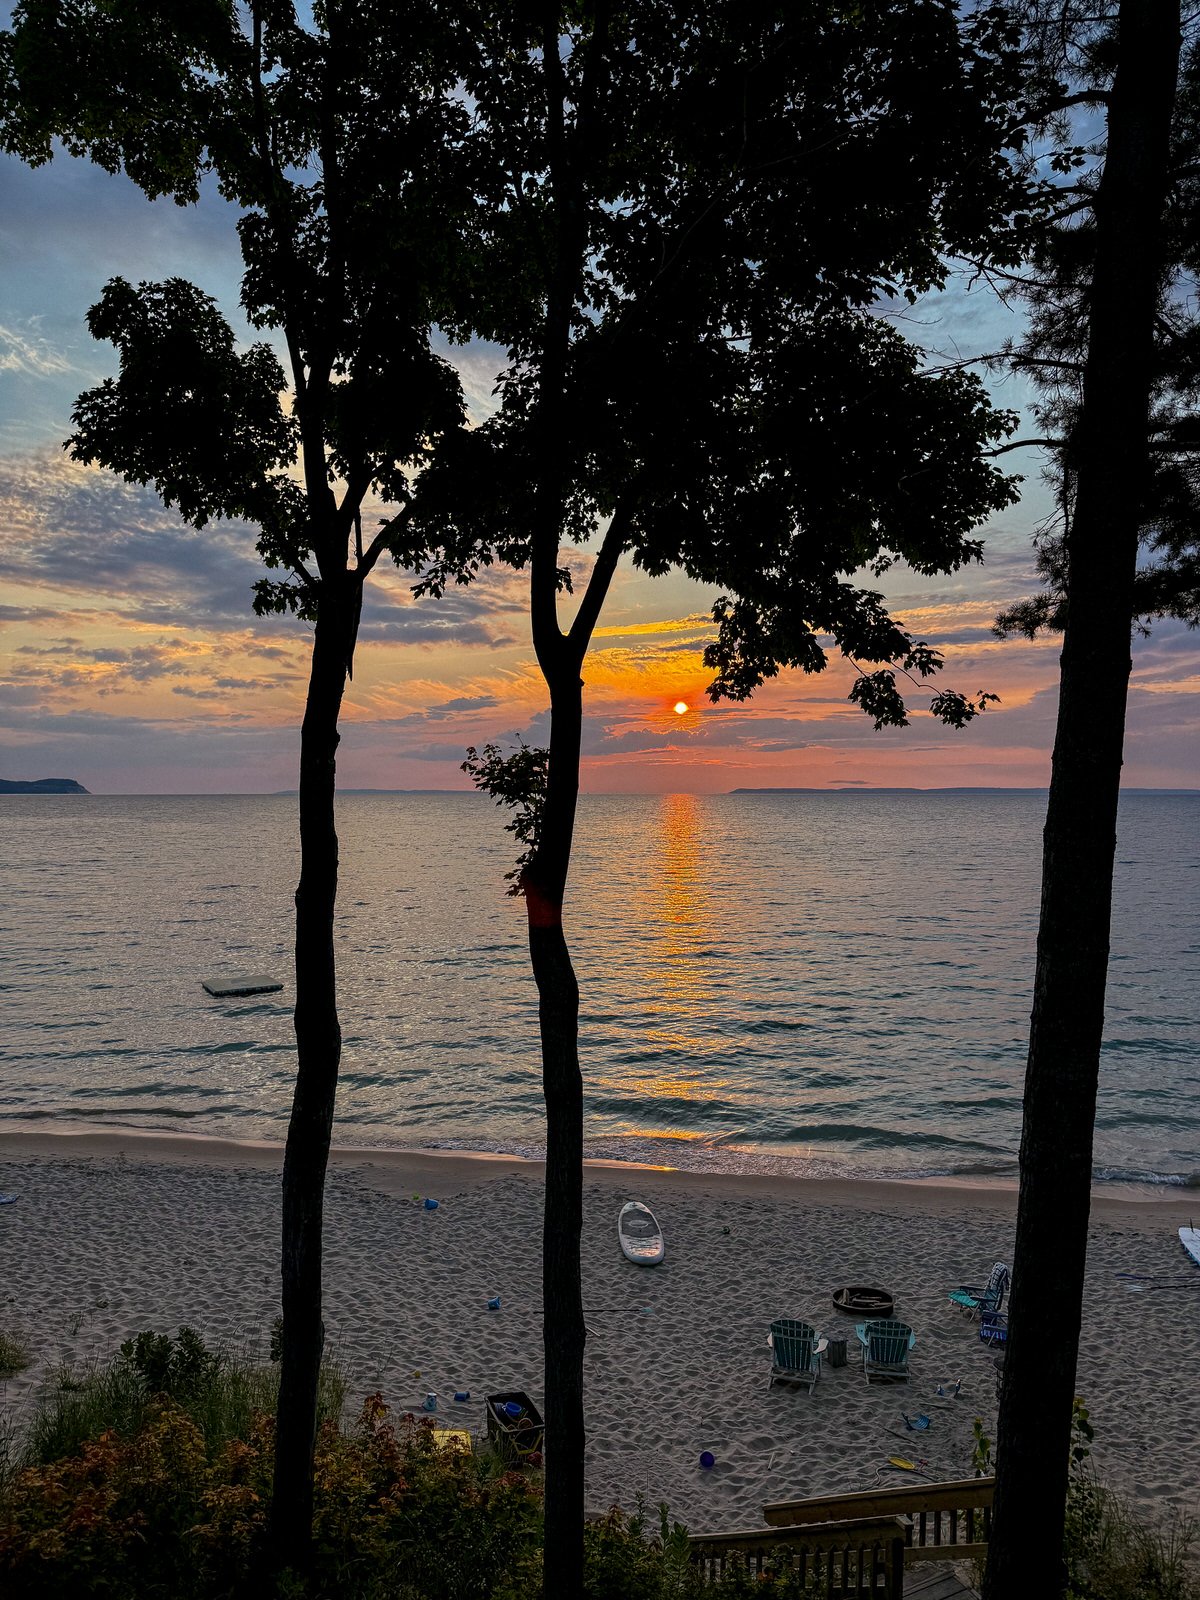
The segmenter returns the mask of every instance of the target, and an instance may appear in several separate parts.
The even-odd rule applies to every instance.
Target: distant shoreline
[[[914,786],[878,786],[857,785],[848,787],[826,788],[800,787],[741,787],[725,792],[729,795],[856,795],[906,794],[995,795],[1002,794],[1045,795],[1049,792],[1046,787],[994,786],[939,786],[926,788]],[[1200,789],[1188,788],[1151,788],[1125,787],[1120,792],[1125,795],[1170,796],[1200,796]]]

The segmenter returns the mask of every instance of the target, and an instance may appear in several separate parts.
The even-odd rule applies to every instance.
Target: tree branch
[[[328,382],[329,362],[322,365],[312,360],[306,373],[298,314],[285,273],[282,322],[295,394],[295,407],[300,429],[305,489],[309,504],[311,520],[319,526],[333,496],[326,479],[323,416],[317,414],[312,403],[312,387],[323,389]],[[259,4],[255,4],[252,14],[252,44],[254,57],[251,92],[254,111],[255,143],[264,171],[264,206],[281,253],[291,265],[295,252],[293,235],[281,205],[281,186],[284,181],[272,148],[262,73],[263,25]],[[317,548],[315,552],[322,575],[331,552]]]
[[[373,474],[371,466],[366,462],[360,459],[355,467],[348,472],[346,478],[346,491],[337,510],[339,526],[344,527],[348,536],[355,518],[361,511],[362,501],[370,485]]]
[[[1019,351],[1009,353],[1001,352],[995,359],[1009,360],[1014,367],[1023,368],[1045,367],[1079,372],[1083,370],[1083,362],[1061,358],[1039,357],[1028,356]]]
[[[1046,216],[1043,220],[1049,224],[1056,224],[1077,213],[1094,208],[1094,195],[1082,199],[1069,206],[1064,207]]]
[[[619,504],[613,516],[598,553],[594,567],[574,621],[567,636],[568,643],[581,662],[586,651],[620,557],[627,545],[632,516],[626,505]]]
[[[573,309],[585,261],[587,226],[584,186],[575,158],[577,139],[568,140],[566,124],[567,84],[560,52],[559,33],[560,6],[547,3],[542,26],[542,60],[545,88],[547,167],[556,228],[552,269],[547,288],[536,418],[536,489],[530,563],[530,610],[535,655],[548,682],[561,665],[565,638],[557,621],[558,547],[562,516],[564,459],[563,408]],[[585,74],[591,80],[580,91],[590,99],[603,53],[606,8],[596,18]]]
[[[1109,91],[1100,89],[1090,89],[1043,103],[1039,106],[1031,107],[1025,117],[1011,125],[1006,131],[1005,138],[1029,126],[1037,126],[1045,122],[1051,117],[1079,105],[1092,104],[1109,105],[1111,97]]]
[[[408,502],[398,513],[383,524],[358,562],[357,569],[364,578],[374,567],[383,553],[390,548],[395,533],[405,526],[411,514],[412,503]]]
[[[1017,441],[1013,441],[981,453],[986,457],[996,457],[1024,447],[1039,447],[1057,450],[1065,448],[1065,441],[1046,438],[1032,438]]]
[[[289,570],[307,587],[315,591],[319,586],[319,579],[311,574],[300,560],[289,560],[286,564]]]

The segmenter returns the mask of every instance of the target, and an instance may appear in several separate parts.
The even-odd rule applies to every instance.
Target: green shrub
[[[289,1573],[272,1589],[263,1560],[273,1472],[275,1374],[213,1352],[185,1328],[176,1339],[148,1333],[128,1342],[112,1364],[76,1376],[44,1401],[21,1465],[0,1487],[0,1592],[9,1600],[102,1596],[125,1600],[326,1600],[536,1600],[542,1593],[542,1498],[539,1472],[511,1467],[489,1452],[475,1454],[440,1436],[431,1417],[393,1417],[379,1395],[368,1396],[353,1426],[340,1429],[333,1404],[317,1432],[314,1480],[314,1563],[305,1581]],[[800,1600],[811,1592],[794,1574],[733,1572],[718,1584],[702,1587],[684,1528],[670,1522],[665,1505],[651,1527],[640,1504],[631,1518],[616,1510],[585,1529],[585,1600]]]
[[[51,1393],[39,1404],[26,1435],[25,1458],[30,1464],[56,1462],[110,1431],[125,1439],[139,1431],[151,1402],[163,1396],[176,1404],[199,1428],[210,1458],[229,1440],[249,1438],[256,1412],[274,1412],[279,1374],[222,1351],[208,1349],[195,1331],[184,1327],[175,1338],[147,1331],[124,1343],[116,1360],[106,1365],[60,1368]],[[340,1416],[345,1394],[344,1378],[334,1361],[323,1363],[318,1413],[321,1420]]]
[[[1200,1600],[1200,1579],[1195,1562],[1197,1524],[1176,1514],[1153,1521],[1143,1520],[1115,1493],[1086,1472],[1073,1484],[1069,1502],[1065,1548],[1069,1577],[1068,1600]]]
[[[1197,1524],[1174,1515],[1151,1522],[1137,1516],[1119,1495],[1099,1482],[1090,1462],[1094,1432],[1086,1404],[1076,1396],[1072,1413],[1069,1480],[1064,1531],[1064,1559],[1068,1574],[1067,1600],[1200,1600],[1200,1580],[1193,1554],[1197,1540]]]
[[[751,1600],[813,1600],[828,1593],[824,1578],[811,1575],[805,1580],[785,1565],[758,1574],[736,1565],[719,1581],[705,1584],[691,1560],[691,1546],[685,1526],[670,1521],[667,1505],[660,1504],[657,1530],[651,1533],[641,1500],[635,1515],[627,1519],[618,1508],[585,1528],[585,1600]]]
[[[31,1362],[31,1354],[23,1340],[11,1333],[0,1330],[0,1381],[7,1380],[29,1366]]]
[[[658,1538],[648,1538],[643,1506],[639,1500],[636,1514],[627,1520],[615,1506],[603,1520],[587,1524],[584,1531],[585,1591],[589,1600],[660,1600],[661,1596],[686,1592],[690,1576],[687,1534],[680,1524],[670,1525],[666,1504],[660,1506]]]
[[[10,1600],[36,1600],[61,1595],[256,1597],[264,1592],[261,1560],[273,1466],[274,1421],[260,1411],[245,1438],[227,1438],[216,1452],[181,1404],[162,1394],[146,1402],[136,1430],[124,1436],[111,1429],[60,1460],[25,1467],[14,1476],[0,1502],[0,1588]],[[460,1449],[439,1447],[430,1421],[406,1417],[395,1423],[377,1395],[366,1401],[354,1430],[342,1434],[331,1419],[319,1431],[315,1461],[314,1573],[304,1595],[419,1597],[425,1600],[522,1600],[539,1586],[541,1499],[537,1481],[521,1473],[496,1471],[492,1462]]]

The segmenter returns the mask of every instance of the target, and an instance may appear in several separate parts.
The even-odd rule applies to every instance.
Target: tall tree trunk
[[[1064,1517],[1089,1215],[1094,1121],[1106,983],[1116,822],[1126,706],[1138,531],[1148,474],[1147,435],[1155,307],[1163,269],[1163,217],[1168,186],[1170,129],[1180,46],[1179,0],[1122,0],[1118,62],[1110,103],[1106,160],[1096,202],[1096,250],[1082,407],[1069,458],[1076,475],[1076,509],[1068,543],[1068,618],[1061,661],[1061,687],[1044,844],[1042,899],[1022,1134],[1019,1201],[1009,1331],[998,1426],[995,1513],[984,1588],[985,1600],[1007,1600],[1024,1588],[1049,1596],[1062,1593]]]
[[[584,1454],[583,1365],[586,1334],[582,1306],[580,1244],[582,1221],[583,1098],[578,1049],[579,992],[562,924],[563,900],[572,844],[579,776],[583,694],[578,662],[567,649],[560,664],[548,675],[552,715],[547,792],[537,853],[524,874],[531,962],[539,993],[539,1015],[547,1128],[543,1253],[545,1445],[544,1594],[557,1600],[579,1600],[583,1583]]]
[[[355,627],[350,586],[324,585],[316,621],[307,704],[302,726],[299,791],[301,874],[296,894],[295,942],[297,1075],[285,1153],[282,1192],[282,1350],[277,1416],[271,1530],[274,1564],[303,1571],[308,1563],[312,1524],[313,1472],[319,1375],[324,1341],[322,1310],[322,1245],[324,1189],[341,1052],[341,1033],[336,1001],[334,915],[338,876],[338,842],[335,826],[335,779],[338,721]]]

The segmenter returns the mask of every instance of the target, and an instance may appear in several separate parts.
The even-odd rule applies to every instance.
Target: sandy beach
[[[984,1277],[994,1258],[1011,1259],[1016,1193],[1006,1189],[737,1177],[591,1164],[586,1172],[583,1259],[587,1313],[588,1497],[592,1509],[662,1500],[695,1531],[756,1524],[763,1501],[903,1481],[886,1457],[921,1455],[936,1478],[969,1475],[973,1417],[995,1430],[993,1357],[946,1299],[946,1287]],[[35,1355],[32,1368],[0,1387],[0,1409],[16,1426],[60,1362],[105,1358],[138,1329],[193,1325],[209,1338],[264,1353],[276,1309],[280,1147],[181,1137],[9,1130],[0,1134],[0,1189],[19,1197],[0,1209],[0,1327],[22,1335]],[[379,1150],[338,1150],[330,1167],[325,1320],[349,1381],[349,1411],[371,1389],[405,1410],[436,1390],[442,1411],[482,1433],[482,1395],[490,1389],[524,1388],[541,1404],[540,1164],[511,1159]],[[1195,1202],[1129,1194],[1098,1196],[1093,1211],[1078,1389],[1092,1410],[1099,1470],[1142,1502],[1200,1511],[1200,1418],[1183,1377],[1200,1366],[1200,1273],[1181,1252],[1175,1232]],[[830,1292],[847,1281],[884,1284],[918,1337],[907,1387],[867,1386],[856,1357],[852,1321],[831,1309]],[[768,1385],[767,1325],[776,1315],[805,1316],[828,1334],[850,1335],[850,1364],[825,1370],[813,1393]],[[624,1262],[615,1243],[615,1213],[632,1196],[655,1208],[668,1241],[666,1264],[648,1271]],[[1117,1272],[1152,1274],[1167,1286],[1132,1291]],[[931,1416],[929,1432],[904,1438],[903,1413]],[[935,1388],[960,1380],[959,1399],[938,1399]],[[704,1449],[717,1459],[710,1473],[697,1465]],[[453,1391],[470,1390],[472,1402],[456,1407]]]

